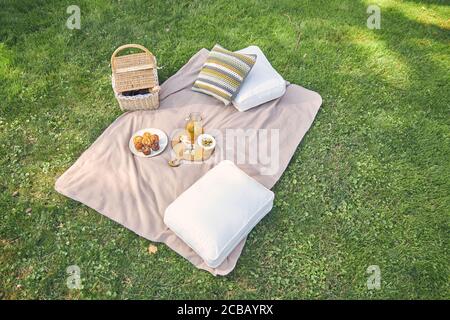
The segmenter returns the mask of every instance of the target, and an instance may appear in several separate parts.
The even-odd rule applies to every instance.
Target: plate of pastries
[[[145,128],[147,129],[142,129],[133,134],[129,142],[129,147],[132,153],[137,156],[142,157],[152,157],[158,155],[163,152],[166,147],[168,143],[168,138],[166,134],[161,130],[154,128]]]

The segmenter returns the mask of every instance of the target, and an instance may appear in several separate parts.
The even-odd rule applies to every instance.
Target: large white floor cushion
[[[286,92],[286,82],[282,77],[272,66],[258,46],[250,46],[246,48],[238,51],[239,53],[252,54],[256,54],[257,57],[256,62],[243,83],[237,95],[232,102],[235,107],[240,111],[244,111],[280,97]]]
[[[164,223],[173,231],[203,259],[212,268],[218,267],[236,246],[271,209],[273,205],[274,193],[243,172],[232,161],[224,160],[208,172],[183,193],[173,202],[168,207],[165,212]]]

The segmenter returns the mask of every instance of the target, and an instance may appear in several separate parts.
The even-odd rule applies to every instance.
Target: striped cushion
[[[238,92],[241,85],[256,61],[256,55],[237,53],[229,51],[216,44],[210,52],[208,57],[200,72],[200,73],[192,88],[192,90],[210,95],[220,100],[227,106]]]

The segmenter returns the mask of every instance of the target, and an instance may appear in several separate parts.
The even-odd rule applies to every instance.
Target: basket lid
[[[114,73],[119,73],[135,71],[137,70],[152,69],[156,67],[156,60],[154,56],[148,49],[143,46],[136,44],[127,44],[120,47],[116,49],[112,55],[111,60],[111,68]],[[134,48],[142,50],[143,52],[130,54],[122,56],[117,56],[118,53],[129,48]]]
[[[111,66],[113,75],[115,78],[115,89],[120,92],[139,89],[150,88],[158,85],[158,82],[156,66],[156,60],[153,54],[146,48],[140,45],[134,44],[127,44],[116,49],[112,55],[111,60]],[[142,50],[143,52],[129,54],[121,56],[116,56],[119,52],[128,48],[136,48]]]

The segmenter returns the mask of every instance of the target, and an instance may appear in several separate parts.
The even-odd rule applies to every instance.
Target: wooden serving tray
[[[181,137],[189,134],[185,130],[181,130],[173,136],[171,141],[171,145],[176,155],[177,160],[178,159],[190,161],[204,161],[210,158],[213,153],[214,153],[214,149],[210,150],[204,150],[201,146],[196,143],[194,145],[194,149],[190,152],[185,152],[190,149],[185,143],[181,142]]]

